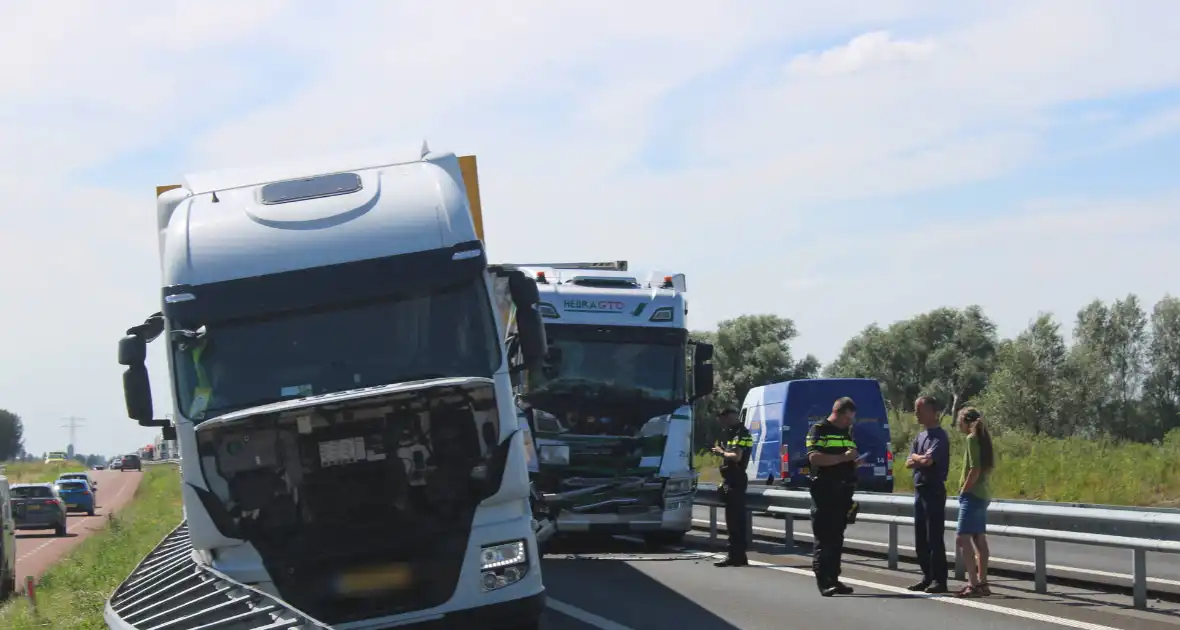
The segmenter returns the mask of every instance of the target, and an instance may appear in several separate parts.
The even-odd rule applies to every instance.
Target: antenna
[[[69,429],[69,447],[68,445],[69,456],[72,457],[76,452],[76,434],[77,430],[85,422],[85,418],[70,416],[62,419],[66,423],[60,426]]]

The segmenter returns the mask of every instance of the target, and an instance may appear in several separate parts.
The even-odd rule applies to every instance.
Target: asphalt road
[[[1112,583],[1131,584],[1131,555],[1129,550],[1061,543],[1046,543],[1047,570],[1049,574],[1072,578],[1101,577]],[[992,556],[992,565],[998,568],[1031,571],[1033,566],[1033,541],[991,535],[988,540]],[[1149,586],[1173,592],[1180,590],[1180,554],[1147,553],[1147,573],[1149,577]],[[850,547],[884,553],[887,549],[888,527],[883,524],[858,523],[848,528],[845,541]],[[754,524],[757,534],[779,535],[784,529],[784,521],[768,517],[755,517]],[[913,552],[913,529],[900,526],[898,534],[899,545],[902,555]],[[810,524],[806,521],[797,521],[795,525],[796,540],[811,543]],[[709,517],[708,507],[695,507],[693,516],[707,525]],[[949,527],[945,538],[949,557],[953,558],[954,530]],[[724,521],[723,510],[718,510],[719,523]]]
[[[659,630],[665,628],[691,628],[695,630],[782,630],[824,628],[952,627],[956,630],[1050,630],[1056,628],[1080,628],[1086,630],[1177,630],[1180,626],[1180,606],[1155,603],[1152,611],[1133,611],[1127,602],[1102,600],[1103,595],[1058,589],[1045,596],[1032,593],[1030,584],[993,579],[993,597],[969,600],[909,593],[903,587],[913,581],[912,573],[892,571],[867,563],[845,561],[843,580],[857,590],[852,596],[824,598],[818,594],[806,556],[775,554],[771,544],[756,545],[750,559],[758,566],[720,569],[711,565],[717,557],[704,536],[693,534],[683,546],[651,552],[638,543],[621,539],[554,552],[542,562],[549,601],[544,627],[550,630]]]
[[[72,513],[69,517],[68,534],[64,537],[56,537],[51,530],[30,530],[18,531],[16,536],[18,588],[23,592],[27,576],[38,578],[49,568],[94,531],[102,528],[108,516],[125,506],[132,498],[141,476],[140,472],[100,471],[89,471],[98,485],[98,508],[95,516],[90,517],[82,513]]]

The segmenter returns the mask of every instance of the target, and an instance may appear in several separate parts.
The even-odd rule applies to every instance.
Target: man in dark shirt
[[[813,502],[811,517],[814,538],[813,569],[821,594],[826,597],[838,594],[851,594],[853,589],[839,581],[844,534],[850,515],[853,511],[858,462],[864,458],[858,454],[850,431],[857,410],[853,399],[845,397],[835,401],[829,418],[813,425],[807,434],[806,443],[811,474],[810,494]]]
[[[949,439],[945,431],[939,426],[940,410],[937,400],[930,396],[921,396],[915,403],[915,415],[923,430],[915,439],[905,466],[913,470],[915,493],[914,515],[916,556],[923,573],[923,580],[909,587],[910,591],[924,591],[928,593],[947,593],[948,569],[944,538],[946,495],[945,485],[949,466]]]
[[[718,417],[723,426],[721,442],[711,450],[722,457],[720,469],[722,480],[721,495],[725,505],[725,521],[728,534],[728,558],[714,564],[719,567],[731,567],[748,566],[747,554],[748,516],[746,505],[746,493],[748,482],[746,471],[753,445],[752,436],[744,424],[739,421],[737,411],[727,406]]]

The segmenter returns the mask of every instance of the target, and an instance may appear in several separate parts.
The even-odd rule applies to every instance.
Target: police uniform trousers
[[[749,515],[746,505],[748,481],[743,474],[740,478],[723,480],[727,489],[724,498],[725,520],[728,537],[728,560],[736,562],[747,562],[747,555],[749,527],[748,523]]]
[[[811,519],[814,539],[813,554],[813,571],[820,589],[836,584],[841,573],[841,562],[845,531],[847,524],[848,514],[852,507],[855,483],[817,480],[812,482],[810,493],[812,498]]]

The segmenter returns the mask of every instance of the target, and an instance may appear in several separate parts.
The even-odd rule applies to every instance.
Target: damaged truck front
[[[118,347],[129,416],[152,427],[152,403],[145,360],[147,342],[164,335],[182,463],[184,506],[198,560],[233,578],[279,596],[299,610],[337,628],[382,628],[426,621],[456,628],[536,628],[545,602],[530,504],[526,432],[520,431],[492,286],[503,283],[516,313],[515,355],[522,366],[539,360],[547,351],[535,284],[517,270],[490,271],[472,217],[470,170],[453,155],[423,150],[410,156],[357,154],[313,163],[189,176],[184,186],[159,190],[158,213],[163,280],[162,311],[128,332]]]
[[[655,276],[643,282],[626,272],[626,262],[514,265],[537,283],[549,350],[544,363],[526,368],[515,381],[519,404],[528,425],[538,458],[533,472],[534,484],[560,536],[595,534],[639,534],[655,545],[676,542],[691,528],[692,504],[697,475],[692,462],[693,401],[710,393],[713,386],[712,345],[690,341],[686,321],[687,307],[683,275]]]

